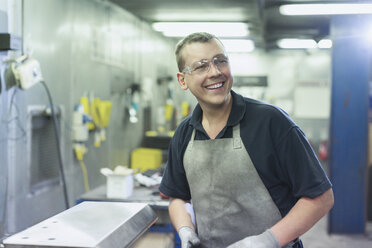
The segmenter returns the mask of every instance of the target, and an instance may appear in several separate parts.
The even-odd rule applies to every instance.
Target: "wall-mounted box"
[[[22,41],[21,37],[18,36],[13,34],[7,33],[0,33],[0,51],[15,50],[21,50],[22,46]]]

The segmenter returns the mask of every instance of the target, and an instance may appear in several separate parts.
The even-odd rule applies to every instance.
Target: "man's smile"
[[[210,84],[212,85],[205,86],[205,88],[215,90],[213,89],[218,89],[222,87],[224,87],[222,86],[226,83],[224,82],[219,82],[221,83]]]

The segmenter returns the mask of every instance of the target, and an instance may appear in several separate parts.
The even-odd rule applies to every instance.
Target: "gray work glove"
[[[270,229],[266,230],[266,231],[259,235],[254,236],[250,236],[232,244],[226,248],[281,248],[279,241]]]
[[[183,227],[181,227],[178,233],[181,240],[181,244],[182,248],[188,248],[199,247],[200,245],[200,240],[195,232],[192,228],[185,226]]]

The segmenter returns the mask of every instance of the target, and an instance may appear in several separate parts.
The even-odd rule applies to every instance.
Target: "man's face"
[[[230,66],[228,63],[221,66],[215,66],[216,63],[212,63],[208,71],[201,73],[197,71],[192,71],[191,74],[187,73],[178,73],[178,80],[183,89],[189,89],[196,98],[202,107],[211,107],[213,108],[223,106],[228,101],[233,81],[233,78],[231,74]],[[210,61],[214,58],[217,59],[226,56],[223,47],[218,40],[213,39],[207,43],[192,43],[185,46],[182,52],[182,56],[185,62],[185,67],[195,65],[195,62],[206,60]]]

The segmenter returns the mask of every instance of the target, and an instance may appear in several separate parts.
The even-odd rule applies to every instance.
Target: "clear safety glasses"
[[[227,67],[229,63],[228,57],[222,54],[219,55],[217,55],[210,60],[204,59],[193,63],[189,66],[186,66],[182,71],[182,73],[193,74],[204,74],[209,72],[212,62],[218,70],[221,70]]]

